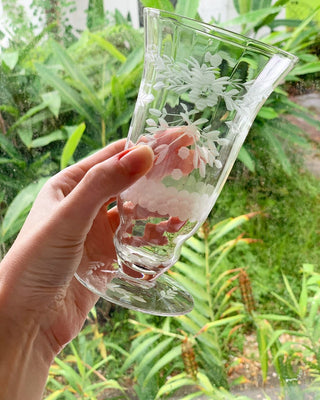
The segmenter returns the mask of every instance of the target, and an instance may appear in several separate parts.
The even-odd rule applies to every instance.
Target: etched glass
[[[155,155],[153,167],[146,175],[119,196],[118,205],[120,216],[120,225],[115,236],[117,262],[105,269],[102,261],[93,262],[79,278],[86,286],[108,300],[123,306],[158,315],[174,315],[186,313],[192,309],[192,297],[177,283],[165,273],[178,259],[181,247],[185,240],[194,234],[210,213],[229,174],[256,114],[277,85],[291,69],[296,61],[296,57],[273,47],[222,29],[174,14],[154,9],[146,8],[144,12],[145,22],[145,55],[144,72],[128,136],[127,147],[139,144],[150,146]]]

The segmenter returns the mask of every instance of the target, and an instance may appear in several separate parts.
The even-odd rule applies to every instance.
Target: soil
[[[290,115],[286,117],[289,121],[302,129],[311,142],[311,149],[305,152],[304,156],[305,162],[305,168],[309,171],[316,177],[320,179],[320,130],[313,126],[308,123],[302,119],[293,115]],[[299,105],[304,107],[308,109],[314,113],[314,119],[320,122],[320,92],[315,92],[293,97],[290,99]]]

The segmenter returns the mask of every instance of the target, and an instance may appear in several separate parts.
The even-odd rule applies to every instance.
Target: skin
[[[27,219],[14,244],[0,264],[0,400],[34,400],[41,399],[50,366],[54,358],[68,342],[76,336],[82,327],[88,313],[98,299],[74,278],[75,271],[90,259],[90,251],[99,251],[104,254],[106,260],[113,261],[115,254],[113,243],[113,236],[119,222],[117,209],[107,210],[106,206],[120,193],[149,171],[153,162],[153,153],[149,146],[139,146],[123,151],[125,141],[117,141],[90,157],[62,171],[48,181],[39,194]],[[101,236],[105,239],[97,241]]]

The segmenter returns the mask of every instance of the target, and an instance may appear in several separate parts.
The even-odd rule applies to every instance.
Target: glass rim
[[[194,29],[206,35],[231,43],[236,46],[245,48],[251,51],[255,51],[260,53],[266,53],[266,55],[271,56],[276,54],[281,55],[291,60],[291,65],[296,64],[299,60],[297,56],[291,53],[272,45],[267,44],[259,40],[251,38],[239,33],[211,24],[200,21],[178,14],[164,10],[149,7],[145,7],[143,11],[145,19],[150,16],[159,16],[174,20],[178,23],[190,29]]]

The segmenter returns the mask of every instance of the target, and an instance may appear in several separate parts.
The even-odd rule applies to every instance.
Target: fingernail
[[[140,174],[145,173],[150,169],[153,163],[153,159],[154,157],[152,149],[148,146],[144,145],[138,145],[124,151],[118,155],[118,159],[124,166],[128,172],[132,175]]]
[[[130,152],[136,149],[139,146],[136,146],[132,147],[123,151],[122,152],[118,154],[118,160],[120,160]]]

